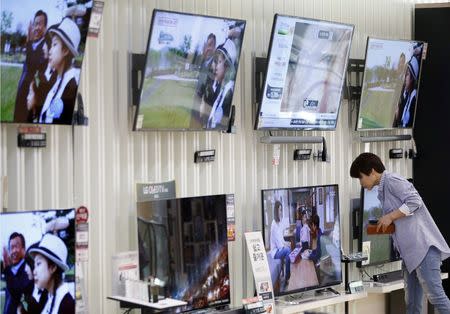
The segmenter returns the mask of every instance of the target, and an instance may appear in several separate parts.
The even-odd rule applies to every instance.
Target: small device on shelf
[[[395,281],[398,281],[403,279],[403,272],[402,270],[399,270],[395,271],[379,274],[373,276],[373,280],[376,282],[383,283],[387,283]]]

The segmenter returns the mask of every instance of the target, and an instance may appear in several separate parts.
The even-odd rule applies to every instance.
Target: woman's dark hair
[[[53,311],[54,306],[56,297],[56,291],[58,287],[62,284],[63,280],[63,273],[65,272],[52,261],[46,257],[48,264],[48,268],[55,266],[56,268],[55,272],[52,275],[51,279],[54,280],[53,292],[53,297],[50,310],[50,313],[54,312]]]
[[[276,201],[274,205],[274,219],[277,223],[280,222],[279,210],[282,206],[281,202],[280,201]]]
[[[371,173],[372,169],[381,174],[385,171],[385,167],[380,158],[376,155],[372,153],[362,153],[354,160],[350,168],[350,176],[354,178],[361,178],[361,173],[367,175]]]

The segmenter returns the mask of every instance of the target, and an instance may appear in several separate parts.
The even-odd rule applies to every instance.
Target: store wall
[[[413,3],[409,0],[383,1],[335,0],[284,1],[276,0],[201,0],[194,1],[106,0],[101,32],[99,39],[89,38],[81,80],[81,90],[89,119],[89,127],[44,127],[49,140],[45,149],[18,149],[16,143],[17,133],[15,125],[1,125],[1,171],[3,190],[7,190],[7,198],[1,193],[0,203],[5,203],[8,210],[61,208],[85,205],[90,209],[89,262],[86,271],[90,313],[120,313],[118,304],[106,299],[110,292],[110,258],[113,253],[137,249],[135,203],[135,183],[176,180],[178,197],[225,193],[235,193],[237,240],[229,245],[233,303],[239,304],[242,297],[253,294],[252,277],[243,240],[243,232],[261,229],[260,189],[338,183],[340,190],[341,227],[344,252],[350,249],[349,210],[351,198],[359,197],[359,183],[348,176],[351,160],[366,149],[378,154],[385,160],[388,169],[409,177],[411,173],[411,160],[388,160],[388,150],[394,147],[409,148],[409,142],[392,142],[363,145],[354,137],[355,113],[344,99],[342,103],[336,132],[306,132],[297,134],[326,137],[330,162],[292,161],[293,149],[304,147],[319,149],[320,145],[280,145],[280,162],[278,166],[271,165],[274,146],[258,143],[262,133],[253,130],[252,77],[252,55],[264,56],[267,52],[274,12],[278,13],[337,21],[356,25],[350,58],[363,58],[367,36],[407,39],[411,37]],[[237,110],[235,135],[212,132],[132,132],[132,110],[129,104],[129,52],[144,53],[153,8],[158,8],[246,19],[247,23],[234,100]],[[216,162],[203,164],[193,164],[194,151],[202,149],[216,149]],[[359,312],[368,308],[380,308],[381,301],[377,298],[368,303],[360,302],[352,306],[354,311]],[[336,306],[333,311],[343,312],[343,306]],[[354,269],[353,280],[359,275]]]

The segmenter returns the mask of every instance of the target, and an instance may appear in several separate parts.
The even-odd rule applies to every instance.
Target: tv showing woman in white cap
[[[25,313],[30,314],[44,313],[48,314],[67,313],[75,313],[75,209],[57,209],[26,212],[0,213],[0,244],[2,251],[0,258],[0,313],[7,314]]]
[[[18,1],[12,0],[0,0],[0,6],[2,10],[2,27],[0,31],[0,67],[2,78],[0,85],[0,122],[23,123],[56,124],[68,125],[72,124],[83,56],[92,7],[92,1],[82,0],[49,0],[45,1],[25,0]]]
[[[232,99],[246,22],[242,20],[220,17],[167,11],[155,9],[153,13],[146,55],[146,60],[140,94],[139,102],[135,117],[134,130],[215,130],[224,131],[229,129],[231,115]]]
[[[41,313],[57,314],[62,313],[66,314],[75,313],[75,304],[74,297],[71,295],[69,286],[64,281],[63,275],[69,268],[67,261],[68,251],[64,242],[58,237],[52,234],[45,234],[40,242],[37,246],[30,249],[29,253],[32,257],[34,261],[34,269],[33,274],[35,286],[41,290],[46,290],[48,293],[48,298]]]
[[[416,41],[368,38],[366,52],[365,67],[356,130],[374,130],[398,128],[413,128],[420,78],[422,59],[424,51],[424,43]]]

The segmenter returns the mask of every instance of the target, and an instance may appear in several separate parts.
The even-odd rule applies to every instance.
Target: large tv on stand
[[[353,25],[276,14],[273,22],[265,80],[263,87],[261,101],[258,108],[255,126],[256,130],[335,130],[337,122],[343,86],[354,27]]]
[[[19,1],[9,0],[0,0],[0,5],[2,12],[2,26],[0,36],[0,69],[1,73],[0,88],[0,123],[42,124],[72,125],[81,71],[92,7],[92,3],[84,0],[63,1],[57,0],[40,1],[28,0]]]
[[[155,277],[165,282],[164,295],[176,299],[186,301],[188,305],[178,310],[187,311],[210,307],[220,307],[230,303],[230,289],[226,211],[227,205],[234,201],[234,195],[213,195],[165,200],[157,200],[137,203],[137,214],[140,280],[147,280],[150,276]]]
[[[340,221],[339,210],[339,194],[337,185],[323,185],[317,186],[262,190],[263,235],[275,296],[278,296],[337,285],[342,282]]]
[[[167,11],[154,9],[146,49],[146,59],[139,103],[136,109],[133,130],[137,131],[164,130],[213,130],[226,131],[233,119],[232,101],[235,90],[235,85],[246,22],[242,20],[237,19]]]
[[[392,235],[387,234],[367,235],[367,227],[370,219],[380,219],[383,215],[383,211],[379,199],[377,198],[378,194],[378,186],[375,186],[370,190],[363,188],[361,190],[361,207],[359,216],[360,220],[359,222],[360,230],[358,245],[358,251],[365,253],[368,258],[367,260],[357,264],[357,266],[370,266],[397,261],[401,259],[399,252],[395,248]]]

